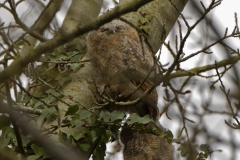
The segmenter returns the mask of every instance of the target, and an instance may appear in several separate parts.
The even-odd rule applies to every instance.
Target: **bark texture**
[[[131,23],[137,28],[145,33],[145,35],[147,42],[151,47],[152,51],[155,53],[158,51],[162,44],[165,39],[171,30],[177,19],[184,8],[184,7],[188,1],[189,0],[180,0],[182,1],[176,0],[155,0],[142,7],[136,12],[131,12],[122,16],[122,18]],[[120,0],[120,4],[128,2],[132,0]]]

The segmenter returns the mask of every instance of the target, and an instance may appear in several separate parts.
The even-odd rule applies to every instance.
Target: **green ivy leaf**
[[[137,129],[142,130],[144,127],[144,125],[140,123],[136,123],[135,125],[134,123],[134,128]]]
[[[72,51],[74,52],[72,53],[76,55],[72,57],[71,56],[71,61],[78,61],[80,59],[81,55],[80,54],[76,54],[78,51]]]
[[[208,155],[201,152],[201,153],[198,154],[197,160],[207,160],[205,159],[209,156]]]
[[[67,65],[71,67],[70,68],[74,71],[77,71],[82,65],[83,67],[83,64],[75,63],[71,63]]]
[[[68,119],[63,119],[62,122],[64,124],[69,124],[71,121]]]
[[[44,104],[40,101],[38,101],[34,106],[33,108],[36,109],[40,106]]]
[[[57,99],[54,97],[58,97],[59,98],[63,96],[57,91],[53,89],[50,89],[45,92],[49,95],[48,96],[46,100],[47,102],[51,103]]]
[[[103,126],[102,128],[98,128],[93,131],[95,132],[92,132],[93,141],[95,141],[96,138],[100,136],[101,136],[101,141],[105,142],[106,144],[108,142],[111,136],[111,131],[110,130],[106,130]]]
[[[41,93],[37,91],[36,91],[32,94],[36,97],[40,97],[41,95]]]
[[[0,137],[0,148],[1,150],[6,147],[9,143],[10,142],[10,138],[9,137],[5,138],[6,137]]]
[[[147,124],[151,122],[151,118],[150,115],[145,115],[144,117],[140,117],[139,121],[137,122],[143,124]]]
[[[111,137],[112,135],[111,140],[112,142],[116,140],[117,140],[118,136],[119,136],[119,132],[120,126],[112,126],[110,129],[111,133]]]
[[[86,123],[78,119],[74,121],[72,121],[71,125],[72,123],[72,126],[80,127],[84,125]]]
[[[100,136],[105,133],[101,132],[98,131],[101,130],[101,131],[103,130],[99,128],[97,129],[91,130],[89,135],[91,136],[91,141],[94,142],[98,136]]]
[[[81,109],[80,113],[79,111],[80,119],[81,120],[91,116],[92,114],[92,113],[85,109]]]
[[[106,110],[102,110],[100,114],[100,119],[103,119],[104,122],[112,122],[119,121],[121,122],[125,115],[123,112],[119,111],[114,111],[110,113],[110,112]]]
[[[21,135],[21,139],[22,139],[23,146],[27,146],[28,142],[29,142],[27,136],[23,135]]]
[[[3,127],[8,126],[10,126],[11,122],[10,123],[10,118],[9,117],[5,115],[1,115],[0,118],[0,131]]]
[[[175,143],[180,144],[181,140],[179,139],[174,139],[176,138],[172,139],[172,143]]]
[[[78,141],[80,139],[84,137],[85,137],[84,134],[79,133],[77,132],[73,132],[71,136],[76,140]]]
[[[88,125],[94,125],[96,122],[96,118],[94,116],[90,116],[86,118],[85,119],[85,123]]]
[[[37,154],[39,157],[43,155],[42,150],[41,152],[42,149],[38,146],[36,144],[32,144],[31,147],[33,150],[36,156]]]
[[[171,131],[169,130],[164,133],[166,133],[166,137],[170,139],[173,139],[173,135]]]
[[[20,92],[17,93],[17,97],[16,101],[17,103],[21,103],[22,98],[23,94]]]
[[[110,130],[106,130],[105,142],[108,142],[111,136],[112,136],[112,132]]]
[[[8,137],[12,140],[16,142],[16,137],[14,132],[10,132],[8,135]]]
[[[122,111],[114,111],[110,113],[110,118],[111,122],[118,121],[120,121],[121,122],[125,115]]]
[[[7,127],[3,127],[2,131],[4,135],[8,135],[9,133],[13,132],[13,128],[9,127],[11,126],[5,126]]]
[[[62,87],[64,84],[66,84],[72,80],[73,79],[69,76],[66,76],[60,75],[55,78]]]
[[[30,101],[31,97],[27,95],[24,95],[24,97],[22,101],[20,102],[24,103],[28,103]]]
[[[54,107],[50,107],[52,108],[48,108],[49,115],[50,114],[56,113],[56,108]]]
[[[110,122],[110,117],[111,113],[110,112],[106,110],[102,110],[100,113],[100,117],[99,115],[100,119],[103,119],[104,122]]]
[[[53,159],[52,156],[48,155],[45,151],[44,149],[43,151],[44,155],[43,153],[43,159],[46,160],[44,159],[49,159],[49,158]]]
[[[209,152],[209,148],[210,149],[208,144],[201,144],[199,148],[201,151],[205,152]]]
[[[106,148],[106,143],[103,143],[103,142],[94,150],[93,157],[92,156],[93,160],[104,160]]]
[[[41,155],[32,155],[28,157],[27,160],[35,160],[41,157],[39,156]]]
[[[59,132],[59,141],[65,143],[67,141],[67,137],[68,137],[67,133],[60,131]]]
[[[88,143],[79,143],[80,148],[84,151],[88,151],[90,147],[90,144]]]
[[[182,157],[186,157],[188,155],[189,149],[186,145],[182,144],[177,150],[181,152],[180,153]]]
[[[51,103],[55,101],[57,99],[55,97],[50,94],[45,98],[44,99],[43,101],[47,103]]]
[[[138,114],[134,113],[132,115],[131,113],[128,119],[127,124],[130,125],[136,123],[138,123],[139,122],[141,118]]]
[[[54,95],[56,97],[58,97],[62,95],[57,91],[51,88],[52,89],[48,89],[46,92],[46,93]]]
[[[48,109],[44,109],[43,111],[42,109],[42,113],[39,117],[37,121],[39,121],[36,123],[43,122],[46,117],[48,116],[49,112],[49,110]]]
[[[70,52],[66,52],[65,55],[67,55],[69,57],[75,54],[74,51],[68,51]]]
[[[172,143],[173,141],[173,135],[171,131],[169,129],[168,131],[161,133],[162,134],[158,137],[167,139],[168,143]]]
[[[65,116],[69,115],[73,115],[79,110],[79,106],[77,105],[72,105],[74,106],[70,106],[65,114]]]

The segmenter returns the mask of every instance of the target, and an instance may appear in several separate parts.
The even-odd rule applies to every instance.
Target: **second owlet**
[[[142,41],[137,31],[127,23],[119,20],[113,20],[112,22],[105,24],[98,29],[90,32],[87,39],[88,51],[91,57],[91,62],[94,71],[93,75],[95,83],[99,93],[104,96],[115,100],[116,101],[121,101],[125,102],[134,100],[138,98],[154,84],[152,80],[157,71],[154,61],[154,56],[147,46]],[[123,129],[120,134],[120,139],[124,145],[123,154],[125,160],[135,159],[136,160],[172,160],[172,150],[171,145],[167,144],[166,139],[160,139],[154,135],[128,129]],[[159,115],[157,104],[157,98],[158,98],[156,90],[154,90],[140,102],[134,105],[128,106],[113,106],[115,105],[108,106],[108,110],[121,110],[130,113],[137,113],[141,116],[144,116],[148,114],[158,123]],[[134,92],[137,88],[145,79],[145,81],[138,90]]]

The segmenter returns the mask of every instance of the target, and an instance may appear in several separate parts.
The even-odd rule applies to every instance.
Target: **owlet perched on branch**
[[[87,39],[88,51],[91,57],[91,61],[94,71],[93,76],[99,93],[103,96],[116,101],[126,102],[135,100],[138,98],[153,85],[153,78],[156,73],[157,75],[157,68],[154,62],[154,56],[149,49],[141,39],[137,31],[127,23],[119,20],[113,20],[112,22],[105,24],[98,29],[90,32]],[[123,154],[125,160],[172,160],[172,146],[167,143],[165,139],[161,139],[157,136],[152,134],[148,134],[141,131],[135,131],[127,128],[123,128],[120,134],[120,138],[124,146]],[[135,104],[126,106],[116,105],[107,106],[109,110],[121,110],[130,113],[137,113],[141,116],[150,115],[156,123],[158,123],[159,115],[157,104],[157,94],[156,89],[143,98],[142,101]],[[140,85],[140,88],[136,88]]]

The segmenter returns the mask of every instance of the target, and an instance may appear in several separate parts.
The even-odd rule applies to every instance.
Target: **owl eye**
[[[107,34],[111,34],[115,33],[115,30],[110,28],[111,27],[104,27],[100,28],[101,33],[102,32],[106,32]]]
[[[101,30],[99,31],[104,32],[109,32],[110,29],[106,27],[103,27],[99,29]]]
[[[121,25],[117,25],[119,26],[116,26],[116,30],[118,31],[123,29],[125,28]]]

